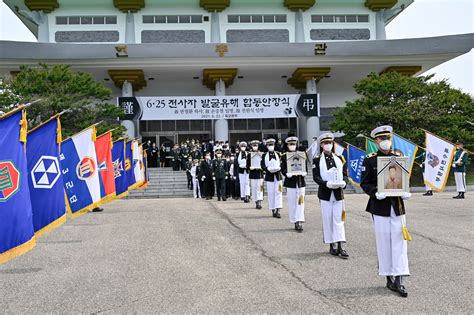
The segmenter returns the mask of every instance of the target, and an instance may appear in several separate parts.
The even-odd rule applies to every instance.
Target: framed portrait
[[[305,152],[295,151],[297,152],[287,152],[286,155],[286,159],[288,173],[292,174],[293,175],[302,175],[306,173],[307,172],[306,167],[306,156]]]
[[[251,156],[250,157],[251,164],[250,162],[250,169],[253,170],[257,169],[261,169],[262,152],[250,152]]]
[[[381,156],[377,158],[377,168],[378,172],[377,177],[377,191],[385,193],[388,196],[401,196],[405,192],[409,192],[409,164],[408,157],[398,156]]]

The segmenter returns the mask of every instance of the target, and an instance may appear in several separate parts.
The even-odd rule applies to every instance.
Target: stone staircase
[[[185,197],[192,197],[192,191],[187,189],[187,179],[185,171],[174,171],[170,168],[149,168],[149,176],[150,180],[147,188],[142,190],[132,190],[127,198],[136,199],[172,198]],[[313,181],[311,176],[307,177],[306,194],[317,194],[318,185]],[[353,187],[349,184],[344,193],[354,193],[355,191]]]

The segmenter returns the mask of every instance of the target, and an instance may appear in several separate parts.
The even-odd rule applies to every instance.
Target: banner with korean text
[[[438,191],[443,191],[447,181],[455,150],[454,145],[430,133],[425,132],[426,149],[424,177],[425,184]]]
[[[123,119],[131,120],[135,119],[148,120],[190,120],[213,119],[241,119],[264,118],[290,118],[299,117],[320,116],[319,101],[319,94],[286,94],[282,95],[267,95],[247,96],[243,95],[235,96],[194,96],[172,97],[118,97],[118,104],[124,111],[125,116]]]

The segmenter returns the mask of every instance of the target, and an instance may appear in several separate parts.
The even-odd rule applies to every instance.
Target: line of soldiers
[[[268,139],[265,144],[266,152],[260,152],[261,144],[258,140],[250,141],[250,151],[246,142],[239,142],[239,152],[226,158],[221,149],[215,150],[215,158],[211,159],[211,152],[206,152],[202,161],[189,157],[188,162],[195,198],[203,197],[212,200],[216,189],[218,201],[225,201],[230,195],[235,199],[239,198],[245,203],[254,202],[257,209],[262,209],[264,181],[267,189],[268,206],[274,218],[281,218],[281,210],[283,206],[283,187],[286,187],[289,219],[298,233],[302,233],[305,220],[305,193],[308,159],[305,151],[298,151],[298,137],[286,138],[287,152],[282,154],[275,151],[275,139]],[[391,150],[393,130],[391,126],[379,126],[370,133],[378,147],[378,152],[370,154],[364,159],[360,186],[369,197],[366,211],[372,214],[378,260],[379,275],[387,278],[386,287],[405,298],[408,294],[403,281],[409,274],[407,250],[407,238],[403,229],[406,225],[404,200],[411,198],[411,193],[403,193],[401,197],[390,197],[377,189],[377,157],[395,155]],[[346,162],[343,157],[335,154],[334,134],[326,133],[319,136],[317,140],[320,153],[312,161],[312,171],[313,179],[319,186],[318,190],[323,226],[323,242],[329,245],[329,254],[348,260],[349,256],[346,246],[344,189],[347,181]]]

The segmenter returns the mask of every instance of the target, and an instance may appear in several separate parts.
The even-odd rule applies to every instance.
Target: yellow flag
[[[61,144],[62,140],[62,129],[60,119],[58,116],[57,121],[57,143],[60,144]]]

